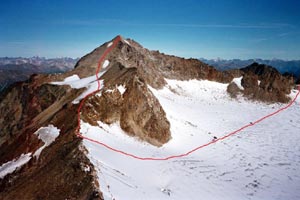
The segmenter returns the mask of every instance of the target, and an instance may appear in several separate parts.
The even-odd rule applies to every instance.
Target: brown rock
[[[232,82],[228,85],[227,90],[227,91],[231,97],[232,98],[236,98],[237,96],[241,91],[237,85],[235,84],[237,83]]]
[[[245,89],[244,94],[249,97],[254,98],[252,99],[268,102],[280,102],[285,103],[291,100],[287,96],[290,92],[293,87],[294,83],[294,79],[290,77],[281,75],[275,68],[269,66],[263,65],[257,63],[253,63],[253,64],[245,68],[241,69],[245,74],[242,80],[242,84]],[[260,84],[258,87],[257,81],[260,80]]]
[[[156,98],[148,88],[148,87],[144,80],[138,76],[137,68],[132,68],[128,69],[124,67],[120,67],[121,63],[112,67],[104,76],[105,81],[111,76],[112,72],[118,79],[117,83],[111,79],[107,80],[107,81],[100,97],[94,96],[88,100],[83,109],[83,119],[93,125],[97,125],[97,120],[109,124],[120,121],[121,128],[130,135],[135,136],[154,145],[160,146],[168,141],[171,137],[170,130],[169,131],[170,125],[163,110],[163,109]],[[122,84],[126,89],[126,91],[123,95],[118,91],[117,86]]]

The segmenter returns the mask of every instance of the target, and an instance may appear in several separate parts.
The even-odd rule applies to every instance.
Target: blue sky
[[[120,34],[125,37],[132,38],[147,48],[184,57],[207,58],[239,58],[243,59],[252,58],[263,58],[300,59],[300,1],[296,0],[274,0],[270,1],[262,0],[218,0],[156,0],[149,1],[139,0],[128,0],[124,1],[112,0],[90,0],[74,1],[19,0],[1,1],[0,12],[0,56],[22,56],[27,57],[32,56],[61,57],[65,56],[74,57],[81,57],[103,43]]]

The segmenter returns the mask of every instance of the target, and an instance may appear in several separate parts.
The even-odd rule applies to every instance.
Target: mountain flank
[[[170,123],[162,106],[150,89],[153,88],[158,90],[168,86],[167,80],[171,79],[185,81],[193,79],[213,81],[228,84],[228,91],[233,98],[240,95],[255,101],[288,103],[289,99],[288,95],[295,84],[292,77],[284,76],[272,67],[255,63],[245,68],[226,71],[218,71],[213,67],[196,59],[186,59],[149,50],[143,47],[134,40],[118,36],[112,40],[105,43],[80,59],[72,70],[59,74],[32,75],[29,80],[12,85],[0,95],[0,109],[1,113],[0,124],[0,166],[7,165],[13,161],[25,155],[29,154],[29,161],[11,173],[6,174],[0,181],[0,199],[104,199],[98,186],[105,183],[99,183],[96,178],[96,171],[86,156],[87,149],[82,145],[82,140],[75,135],[78,124],[77,118],[79,102],[83,100],[85,92],[97,88],[97,78],[95,74],[100,65],[99,77],[101,81],[101,90],[86,98],[80,113],[80,119],[90,125],[99,126],[100,122],[108,125],[119,123],[121,128],[124,132],[140,141],[159,147],[167,143],[172,139]],[[40,155],[36,157],[36,153],[46,144],[37,135],[41,127],[47,127],[51,124],[59,130],[59,134],[55,140],[41,151]],[[99,63],[99,59],[103,54],[116,41],[116,45],[107,55],[104,62]]]

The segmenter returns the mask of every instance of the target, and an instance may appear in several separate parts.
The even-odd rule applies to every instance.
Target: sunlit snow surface
[[[125,89],[124,85],[119,85],[117,88],[119,91],[122,96],[126,91],[126,87]]]
[[[114,43],[112,42],[111,42],[107,44],[107,47],[109,47]]]
[[[86,90],[82,93],[75,99],[74,99],[72,103],[74,104],[78,104],[80,101],[81,100],[91,93],[97,90],[100,82],[100,90],[103,86],[103,80],[99,80],[99,83],[98,83],[97,76],[95,75],[87,77],[81,79],[75,74],[64,79],[64,81],[55,82],[51,82],[50,84],[59,85],[69,85],[70,87],[75,89],[86,88]],[[98,72],[98,77],[101,77],[106,71],[106,70],[99,73]],[[107,66],[109,63],[107,60],[108,63]]]
[[[39,157],[40,154],[43,150],[45,148],[51,144],[51,143],[55,141],[55,139],[59,136],[60,130],[51,124],[46,127],[42,127],[35,132],[34,134],[38,136],[39,139],[43,141],[44,145],[39,148],[33,155]]]
[[[285,111],[222,141],[201,149],[186,157],[164,161],[142,161],[119,154],[87,140],[82,141],[89,151],[88,156],[97,169],[100,187],[105,199],[181,199],[226,199],[230,200],[251,199],[300,199],[300,173],[300,107],[298,98],[296,103]],[[166,113],[171,125],[172,139],[160,149],[126,135],[120,128],[118,123],[107,125],[100,122],[98,128],[85,123],[81,122],[81,131],[83,135],[102,142],[120,150],[143,157],[164,157],[183,153],[212,140],[214,136],[219,137],[224,135],[256,120],[276,110],[285,105],[279,104],[273,104],[269,105],[245,100],[243,98],[231,99],[226,92],[227,84],[198,80],[184,81],[167,80],[168,86],[161,90],[150,89],[159,100]],[[297,91],[292,91],[291,96],[295,96]]]
[[[123,39],[123,41],[129,45],[131,44],[127,41],[128,40]]]
[[[102,67],[104,69],[108,66],[110,62],[107,60],[105,60]]]
[[[6,163],[0,166],[0,179],[4,178],[7,174],[9,174],[13,172],[24,165],[25,164],[31,159],[31,153],[26,153],[28,154],[24,154],[20,155],[20,157]]]

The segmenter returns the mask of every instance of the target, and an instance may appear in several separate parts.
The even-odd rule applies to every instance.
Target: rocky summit
[[[80,59],[73,70],[61,74],[41,75],[34,75],[27,81],[14,84],[1,93],[0,100],[0,109],[1,113],[0,122],[0,199],[103,199],[103,194],[99,187],[102,183],[98,181],[95,167],[87,156],[88,149],[82,144],[82,138],[77,136],[80,129],[80,123],[85,123],[105,129],[105,125],[119,124],[123,132],[139,141],[158,147],[161,147],[172,139],[170,122],[162,105],[152,91],[167,87],[175,93],[179,92],[168,86],[167,80],[187,81],[192,80],[204,80],[227,84],[227,92],[234,100],[239,97],[265,103],[287,103],[290,99],[289,95],[294,85],[293,77],[284,76],[272,67],[255,63],[245,68],[225,71],[218,71],[214,67],[195,59],[186,59],[146,49],[134,40],[119,36],[105,43]]]

